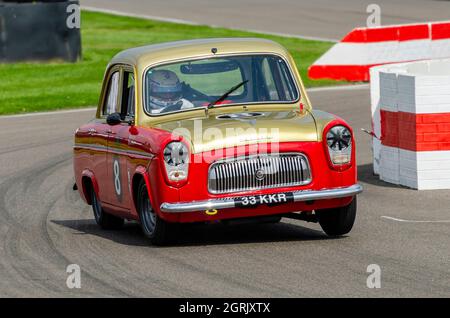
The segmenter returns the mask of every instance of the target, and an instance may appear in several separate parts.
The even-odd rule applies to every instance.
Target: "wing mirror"
[[[106,120],[108,125],[110,125],[112,126],[120,124],[122,121],[121,114],[119,113],[113,113],[108,115]]]

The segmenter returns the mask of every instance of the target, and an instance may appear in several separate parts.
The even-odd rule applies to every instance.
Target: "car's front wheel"
[[[141,227],[143,232],[146,237],[150,239],[151,243],[155,245],[164,245],[172,241],[175,237],[175,224],[168,223],[160,218],[153,208],[150,200],[145,182],[142,180],[139,185],[137,195],[137,206],[139,214]]]
[[[346,234],[350,232],[354,224],[356,216],[357,206],[357,200],[355,196],[353,200],[349,205],[342,207],[331,209],[317,210],[316,213],[318,217],[319,223],[326,234],[330,236],[340,236]]]
[[[106,213],[102,207],[100,202],[92,186],[91,188],[91,192],[92,206],[93,212],[96,222],[101,228],[106,229],[118,229],[122,227],[124,223],[124,219],[110,214]]]

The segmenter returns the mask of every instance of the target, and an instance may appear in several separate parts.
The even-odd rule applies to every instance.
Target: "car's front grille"
[[[309,164],[307,158],[302,154],[296,153],[294,154],[291,153],[287,154],[280,154],[262,155],[247,157],[242,157],[215,162],[210,167],[208,175],[208,186],[211,193],[218,194],[260,189],[305,185],[311,182],[311,174]]]

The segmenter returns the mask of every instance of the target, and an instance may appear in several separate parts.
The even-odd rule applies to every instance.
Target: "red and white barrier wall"
[[[311,79],[328,79],[354,81],[370,81],[369,69],[374,66],[395,63],[421,60],[446,58],[450,57],[450,21],[440,22],[406,25],[387,26],[371,28],[357,28],[352,31],[322,56],[309,68],[308,75]]]
[[[373,131],[381,140],[374,138],[373,144],[374,156],[374,172],[378,174],[382,180],[392,183],[406,186],[417,189],[450,189],[450,59],[413,62],[393,65],[380,66],[371,69],[371,92]]]

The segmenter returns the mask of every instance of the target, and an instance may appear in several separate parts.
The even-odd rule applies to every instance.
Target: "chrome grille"
[[[236,192],[259,189],[273,188],[304,185],[311,182],[311,174],[309,164],[307,158],[302,154],[274,154],[270,155],[265,155],[237,158],[215,162],[210,167],[208,175],[208,187],[210,192],[216,194]]]

